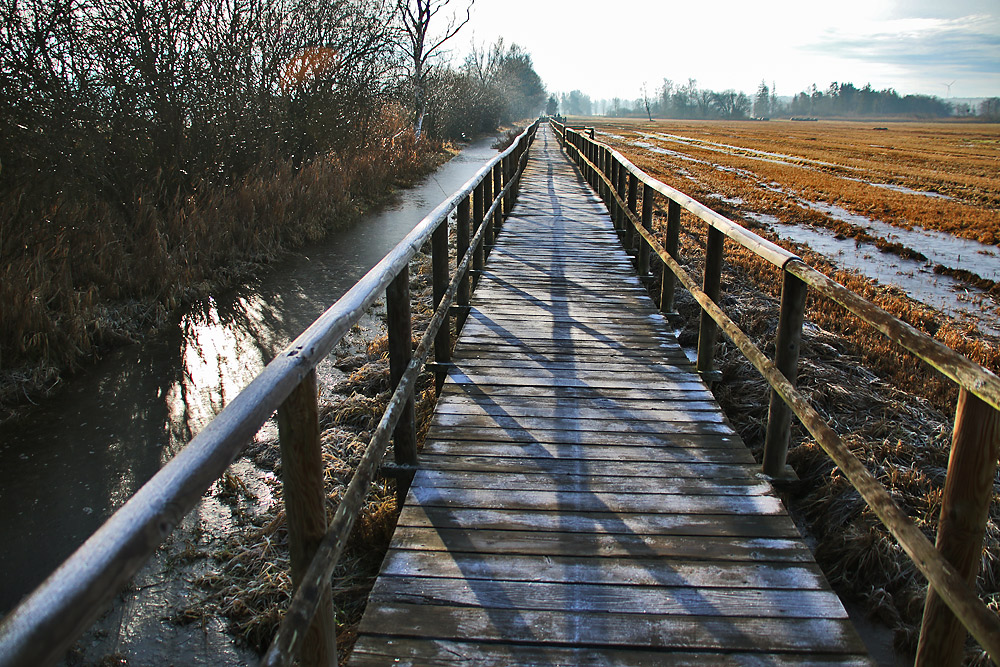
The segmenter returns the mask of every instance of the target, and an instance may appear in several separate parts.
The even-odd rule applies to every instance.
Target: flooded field
[[[993,339],[1000,334],[1000,125],[892,123],[879,129],[867,123],[770,121],[737,123],[629,120],[596,124],[599,138],[621,151],[647,172],[736,220],[770,233],[794,249],[799,243],[821,254],[836,268],[853,271],[881,285],[893,285],[962,326]]]

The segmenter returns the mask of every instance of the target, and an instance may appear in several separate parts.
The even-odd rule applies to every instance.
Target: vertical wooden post
[[[653,188],[644,183],[643,185],[642,208],[641,220],[643,227],[647,230],[651,230],[652,226],[653,198]],[[650,246],[640,236],[639,247],[638,266],[637,268],[639,277],[644,279],[648,277],[650,266]]]
[[[724,241],[724,234],[710,224],[708,231],[707,245],[703,286],[703,290],[713,302],[718,303],[720,294]],[[701,313],[697,351],[697,371],[707,377],[712,373],[714,366],[714,349],[717,333],[717,324],[703,309]]]
[[[606,205],[607,201],[607,198],[603,181],[601,177],[604,172],[604,164],[605,154],[603,148],[595,145],[596,153],[596,158],[595,162],[597,169],[595,175],[595,182],[598,195]]]
[[[449,272],[448,223],[446,217],[432,233],[432,280],[433,302],[436,311],[450,285]],[[435,361],[440,365],[435,374],[435,384],[439,393],[447,376],[443,365],[451,362],[451,321],[450,314],[446,314],[445,318],[435,338],[434,348],[435,352]]]
[[[601,173],[604,178],[601,179],[601,191],[604,196],[604,204],[607,208],[609,213],[612,211],[611,202],[615,199],[611,195],[611,188],[604,179],[611,180],[611,151],[601,146],[601,156],[602,166]]]
[[[628,172],[625,168],[619,170],[618,179],[616,183],[616,188],[620,198],[625,202],[627,195],[627,190]],[[619,212],[619,237],[624,246],[627,237],[627,231],[629,226],[629,222],[626,213],[626,209],[622,208]]]
[[[520,162],[525,148],[519,144],[518,147],[511,156],[510,165],[510,171],[508,178],[512,184],[510,193],[511,201],[511,211],[516,204],[519,192],[520,177],[519,170]]]
[[[605,180],[608,176],[610,171],[610,153],[608,149],[602,146],[600,149],[600,164],[601,168],[600,189],[606,205],[610,209],[610,203],[612,198]]]
[[[806,302],[807,288],[805,283],[787,271],[783,271],[783,280],[779,321],[775,344],[775,366],[792,384],[796,385],[801,334]],[[775,478],[784,477],[786,459],[790,436],[792,411],[773,389],[770,393],[770,401],[762,468],[764,473]]]
[[[491,242],[489,250],[491,250],[500,231],[504,219],[505,209],[508,203],[505,196],[501,203],[495,210],[491,226]],[[493,197],[497,198],[502,191],[504,186],[504,167],[502,159],[493,167]]]
[[[1000,413],[961,387],[958,401],[951,449],[936,543],[937,548],[974,589],[981,561],[983,538],[993,491],[993,482],[1000,450]],[[915,665],[919,667],[948,667],[961,665],[967,632],[933,588],[928,587]]]
[[[473,235],[477,233],[481,225],[484,224],[484,216],[487,209],[487,191],[489,187],[489,176],[488,173],[476,187],[474,191],[473,210],[473,222],[472,231]],[[476,272],[481,272],[484,268],[485,262],[483,246],[483,241],[475,244],[472,270]],[[478,284],[478,273],[476,279],[474,284]]]
[[[460,265],[468,251],[470,240],[470,196],[466,196],[459,204],[457,209],[456,232],[456,263]],[[456,299],[458,306],[468,306],[470,302],[471,292],[469,277],[467,272],[460,282]]]
[[[635,216],[637,213],[638,178],[629,171],[628,178],[628,187],[627,202],[628,208]],[[633,225],[629,222],[626,223],[627,236],[626,249],[631,252],[635,249],[638,236],[635,231]]]
[[[326,521],[324,475],[319,433],[317,379],[315,370],[310,370],[277,411],[282,465],[282,475],[293,588],[297,589],[326,531]],[[304,665],[337,666],[336,630],[331,588],[324,591],[318,610],[302,641],[299,658]]]
[[[612,193],[611,200],[613,228],[617,231],[620,231],[622,213],[620,207],[617,202],[617,198]],[[620,168],[620,163],[616,160],[612,163],[611,176],[611,182],[613,186],[613,193],[617,193]]]
[[[679,261],[680,204],[670,199],[668,206],[668,216],[664,242],[664,247],[670,256]],[[675,313],[675,306],[674,301],[675,297],[676,277],[670,269],[664,263],[661,287],[660,310],[664,313]]]
[[[507,157],[502,158],[502,164],[499,175],[500,177],[500,188],[501,192],[505,186],[511,181],[513,171],[511,157],[509,154]],[[504,196],[503,207],[503,214],[500,219],[500,225],[509,216],[513,206],[513,188],[510,188]]]
[[[404,267],[386,289],[386,315],[387,323],[391,386],[394,390],[410,361],[412,354],[412,333],[408,267]],[[413,397],[406,403],[393,435],[395,462],[400,465],[413,466],[417,464],[415,411]],[[400,476],[396,481],[398,507],[402,507],[410,482],[410,476]]]
[[[595,163],[595,159],[596,157],[594,148],[595,148],[594,144],[587,140],[586,144],[587,151],[587,157],[591,164],[591,165]],[[593,166],[588,165],[587,171],[588,173],[588,181],[591,187],[596,188],[595,176]]]
[[[487,216],[487,213],[494,202],[497,192],[494,187],[494,181],[495,165],[484,177],[483,183],[484,191],[484,198],[483,209],[484,213],[483,224],[487,226],[484,234],[483,245],[484,259],[489,253],[489,249],[492,247],[496,230],[493,223],[494,215]]]

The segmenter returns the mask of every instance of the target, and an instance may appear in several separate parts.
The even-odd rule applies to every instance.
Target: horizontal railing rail
[[[647,275],[650,252],[663,263],[660,308],[672,312],[675,281],[680,281],[702,307],[696,367],[710,379],[716,330],[720,327],[767,381],[772,389],[763,460],[763,471],[776,479],[784,475],[793,413],[837,465],[929,582],[917,657],[918,665],[959,665],[967,629],[996,663],[1000,663],[1000,618],[983,603],[974,590],[1000,446],[1000,377],[881,309],[806,264],[799,257],[757,235],[643,172],[618,152],[580,132],[550,120],[562,144],[597,192],[602,196],[627,247],[636,248],[639,274]],[[956,383],[960,390],[937,542],[934,546],[794,386],[808,287],[845,308]],[[768,359],[719,307],[724,241],[726,236],[782,270],[783,279],[775,359]],[[678,242],[681,208],[708,224],[704,279],[700,287],[679,263]],[[658,194],[668,201],[667,224],[661,243],[652,233],[653,200]],[[638,209],[638,184],[643,186],[641,213]]]
[[[287,347],[183,449],[155,475],[0,624],[0,667],[54,664],[109,605],[111,601],[236,458],[264,424],[277,411],[293,582],[298,592],[265,662],[269,664],[288,664],[297,649],[304,664],[336,664],[336,646],[329,581],[338,556],[387,447],[389,431],[393,433],[396,461],[403,473],[396,489],[406,492],[406,473],[417,465],[413,396],[416,377],[432,345],[439,365],[450,359],[450,307],[469,305],[470,274],[481,268],[485,252],[512,206],[529,147],[539,124],[536,120],[509,147],[482,167],[465,185],[425,217],[394,249]],[[395,388],[392,399],[329,528],[326,519],[318,425],[316,367],[384,292],[386,299],[391,375]],[[432,248],[433,296],[436,310],[416,354],[412,355],[408,262],[429,240]],[[457,259],[453,279],[449,281],[448,218],[457,212]]]

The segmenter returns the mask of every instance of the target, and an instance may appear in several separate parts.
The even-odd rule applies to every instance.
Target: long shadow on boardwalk
[[[417,475],[361,629],[352,664],[383,664],[391,659],[416,664],[729,664],[791,662],[863,663],[862,647],[768,483],[754,477],[751,460],[674,342],[653,324],[659,317],[648,297],[620,296],[619,282],[629,281],[626,257],[616,249],[617,267],[609,261],[610,227],[553,146],[545,127],[524,180],[525,192],[495,251],[455,354],[456,367],[442,395]],[[562,202],[574,190],[579,198],[568,216]],[[613,302],[617,319],[606,318]]]

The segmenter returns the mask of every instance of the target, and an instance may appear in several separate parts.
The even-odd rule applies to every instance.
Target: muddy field
[[[596,126],[596,138],[622,152],[641,169],[794,252],[841,283],[993,371],[1000,369],[1000,236],[1000,125],[802,122],[654,122],[569,119],[572,126]],[[953,384],[834,304],[810,296],[799,371],[800,388],[932,541],[936,532],[957,392]],[[904,553],[808,434],[796,426],[788,459],[802,482],[788,489],[786,500],[806,534],[815,541],[817,558],[837,591],[895,630],[895,646],[903,660],[915,649],[926,584]],[[727,241],[721,306],[770,355],[776,328],[781,275],[767,263]],[[723,377],[714,393],[752,451],[760,456],[767,414],[767,385],[730,343],[720,341],[715,352]],[[978,588],[987,605],[1000,610],[1000,509],[995,501],[990,514]],[[706,226],[686,213],[682,216],[681,259],[690,275],[701,276]],[[681,293],[677,305],[685,321],[680,342],[692,346],[697,337],[697,304]],[[971,641],[966,656],[969,665],[989,662]],[[654,229],[664,228],[665,203],[654,206]]]
[[[598,138],[619,149],[650,174],[742,222],[772,231],[787,244],[801,243],[826,256],[837,267],[858,272],[883,284],[895,284],[920,302],[992,336],[1000,335],[1000,247],[1000,125],[892,123],[880,127],[869,123],[777,121],[750,123],[676,122],[672,121],[593,123],[599,130]]]

